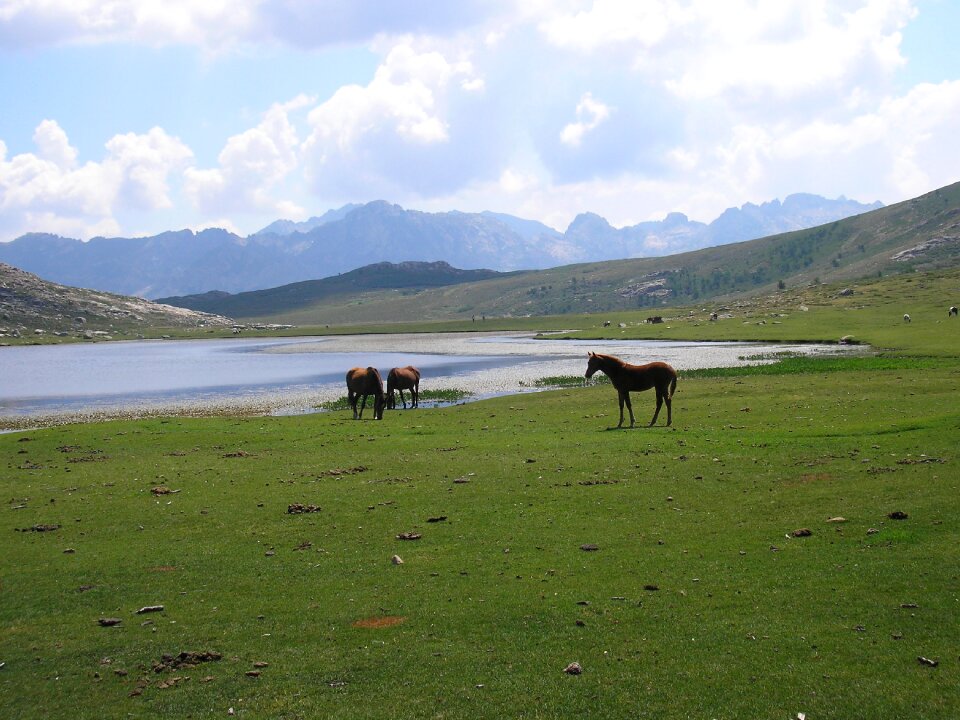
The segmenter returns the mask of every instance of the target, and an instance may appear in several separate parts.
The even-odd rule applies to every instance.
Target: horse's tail
[[[670,385],[670,390],[668,398],[672,398],[676,390],[678,380],[678,376],[675,374],[672,379]]]

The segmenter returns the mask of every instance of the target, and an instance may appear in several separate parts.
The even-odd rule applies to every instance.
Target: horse
[[[958,314],[958,308],[955,306],[951,306],[948,311],[948,317],[951,316],[957,316]]]
[[[395,390],[399,392],[404,409],[406,409],[406,401],[402,391],[406,389],[410,391],[412,408],[417,408],[419,401],[419,383],[421,375],[419,370],[411,365],[401,368],[393,368],[389,371],[387,381],[387,409],[395,409]]]
[[[353,419],[362,419],[362,413],[369,395],[374,395],[374,420],[382,420],[385,401],[383,383],[380,374],[376,368],[372,367],[363,368],[357,367],[347,371],[346,380],[348,391],[348,400],[353,412]],[[362,395],[362,402],[358,414],[357,403]]]
[[[909,314],[904,314],[903,317],[903,319],[905,323],[909,323],[911,322],[911,318]]]
[[[618,393],[620,413],[618,428],[622,427],[624,416],[623,409],[626,404],[630,417],[630,426],[634,427],[634,416],[629,395],[630,391],[642,391],[652,388],[656,389],[656,409],[649,426],[654,426],[664,401],[667,408],[667,426],[671,425],[672,420],[671,409],[671,401],[677,385],[677,372],[665,362],[653,362],[643,365],[631,365],[614,356],[589,352],[585,378],[591,378],[598,369],[608,376]]]

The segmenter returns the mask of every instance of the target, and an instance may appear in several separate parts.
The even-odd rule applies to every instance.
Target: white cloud
[[[891,72],[905,62],[899,51],[901,29],[917,14],[912,0],[725,0],[648,0],[642,3],[625,0],[595,0],[586,7],[582,2],[567,10],[561,2],[542,4],[539,28],[549,42],[564,49],[587,54],[600,66],[623,54],[631,57],[637,70],[686,100],[707,98],[731,92],[768,93],[781,97],[818,91],[826,84],[836,91],[838,84],[855,85],[864,78]]]
[[[417,53],[409,44],[400,44],[392,49],[376,72],[372,81],[365,87],[351,85],[340,88],[332,97],[310,113],[309,120],[314,130],[307,145],[334,145],[341,151],[348,150],[364,135],[378,129],[386,128],[406,140],[424,143],[441,142],[447,139],[447,124],[437,114],[437,94],[442,92],[453,75],[462,71],[451,64],[438,52]]]
[[[114,136],[106,145],[106,155],[101,162],[76,163],[77,152],[70,145],[66,134],[55,120],[44,120],[33,135],[39,152],[18,154],[7,160],[5,145],[0,153],[0,235],[10,237],[29,231],[68,233],[86,238],[104,232],[116,232],[118,225],[114,216],[120,209],[152,210],[172,206],[167,180],[172,172],[182,167],[192,156],[192,152],[178,139],[156,127],[143,135],[130,134]]]
[[[576,107],[576,113],[577,121],[566,125],[561,132],[560,137],[561,142],[572,147],[578,147],[586,134],[593,130],[610,116],[610,108],[603,103],[594,99],[589,92],[582,96]]]
[[[501,173],[499,180],[499,188],[506,193],[514,194],[524,192],[528,192],[537,186],[538,182],[538,178],[533,174],[523,173],[512,168],[508,168]]]
[[[68,170],[76,165],[77,157],[77,150],[70,145],[66,134],[56,122],[51,120],[43,120],[36,129],[33,138],[38,150],[38,156],[53,163],[62,170]]]
[[[33,46],[51,44],[83,44],[109,42],[133,42],[147,45],[188,44],[216,48],[231,44],[250,36],[258,29],[257,12],[259,3],[255,0],[128,0],[120,2],[103,2],[99,0],[15,0],[0,5],[0,42],[15,46]]]
[[[546,17],[540,22],[540,28],[550,42],[558,46],[585,52],[593,52],[617,44],[627,44],[644,48],[652,47],[663,40],[682,14],[678,3],[653,0],[638,2],[631,0],[595,0],[588,9],[576,9],[566,12],[550,7],[543,8]]]
[[[691,41],[681,62],[682,71],[666,79],[666,86],[679,96],[688,99],[704,98],[733,91],[769,93],[780,97],[816,92],[823,89],[847,91],[858,84],[887,76],[904,62],[899,50],[900,31],[915,13],[912,3],[906,0],[868,0],[864,2],[836,2],[800,0],[761,3],[739,0],[735,5],[712,3],[698,5],[695,19],[687,27]]]
[[[266,43],[315,48],[353,42],[367,42],[379,35],[398,35],[412,32],[441,34],[466,30],[502,13],[512,5],[508,0],[461,0],[456,3],[438,3],[433,0],[405,0],[399,3],[375,0],[178,0],[6,0],[0,6],[0,45],[31,47],[60,44],[135,43],[151,46],[190,45],[214,51],[243,44]]]
[[[311,97],[302,95],[289,102],[272,106],[257,126],[229,138],[218,158],[219,167],[210,169],[188,168],[185,172],[185,192],[201,210],[207,213],[240,212],[271,212],[287,218],[306,217],[305,211],[295,203],[274,199],[270,194],[298,165],[298,136],[288,114],[303,108],[314,102]]]
[[[910,197],[956,181],[960,176],[960,145],[956,144],[957,120],[960,115],[960,79],[936,84],[920,84],[902,96],[884,100],[873,111],[835,122],[815,121],[784,133],[772,143],[769,153],[773,162],[794,163],[809,174],[822,167],[859,169],[872,168],[857,183],[868,192],[888,201]],[[849,175],[843,171],[841,181],[848,181]],[[836,192],[850,192],[837,188]]]
[[[474,97],[482,86],[482,78],[477,78],[469,61],[451,61],[436,50],[418,51],[408,39],[391,48],[369,84],[343,86],[309,113],[310,134],[303,145],[307,176],[317,189],[330,190],[366,187],[366,193],[393,190],[404,184],[397,178],[408,177],[417,170],[408,166],[410,153],[444,145],[450,141],[450,128],[446,113],[451,95],[462,92]]]

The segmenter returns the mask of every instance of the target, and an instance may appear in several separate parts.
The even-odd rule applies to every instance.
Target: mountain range
[[[730,208],[709,224],[693,221],[681,213],[671,213],[664,219],[616,229],[600,216],[589,212],[576,217],[563,234],[537,221],[492,212],[466,213],[457,211],[432,213],[410,210],[382,201],[346,206],[302,222],[279,220],[245,238],[221,229],[170,231],[146,238],[99,237],[84,241],[35,232],[0,245],[0,260],[57,283],[149,298],[198,294],[215,290],[236,293],[337,275],[374,262],[443,261],[459,268],[496,270],[543,269],[572,263],[670,255],[819,225],[882,207],[882,203],[864,204],[842,197],[832,200],[809,194],[792,194],[785,199]]]
[[[666,256],[559,265],[548,269],[492,274],[484,279],[439,263],[380,263],[329,278],[269,289],[235,294],[209,293],[199,296],[163,299],[165,303],[232,316],[246,321],[294,324],[298,326],[376,324],[417,320],[466,320],[487,317],[560,315],[683,306],[701,308],[718,307],[749,294],[770,294],[823,283],[850,283],[862,278],[954,268],[960,265],[960,182],[909,200],[820,226]]]

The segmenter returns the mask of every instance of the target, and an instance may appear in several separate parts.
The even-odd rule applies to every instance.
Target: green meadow
[[[296,417],[158,418],[69,425],[0,435],[0,718],[562,718],[954,718],[960,716],[960,465],[960,321],[945,311],[960,298],[960,274],[898,276],[855,286],[851,296],[825,286],[730,304],[732,318],[711,322],[703,308],[667,311],[663,325],[644,325],[639,314],[571,317],[565,327],[590,336],[835,341],[847,334],[875,350],[862,358],[787,359],[761,368],[683,372],[673,403],[674,426],[645,427],[655,404],[651,393],[633,395],[637,428],[617,430],[617,397],[609,384],[586,385],[431,409],[387,411],[384,421],[352,421],[349,409]]]

